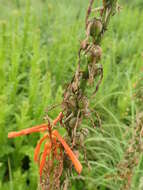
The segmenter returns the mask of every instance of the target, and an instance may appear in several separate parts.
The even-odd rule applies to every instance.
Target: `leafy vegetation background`
[[[37,167],[33,161],[33,153],[36,142],[39,138],[38,134],[18,138],[10,140],[6,137],[9,131],[20,130],[37,124],[43,122],[44,112],[48,105],[59,103],[62,99],[63,83],[70,81],[77,64],[77,52],[80,42],[84,37],[84,23],[85,13],[88,1],[78,0],[20,0],[0,0],[0,190],[33,190],[37,189],[38,177],[38,171]],[[103,133],[88,126],[91,135],[86,139],[85,144],[87,148],[89,162],[91,166],[90,172],[85,164],[81,178],[76,175],[72,178],[72,185],[71,190],[83,189],[84,190],[120,190],[120,183],[105,177],[114,174],[117,169],[117,165],[124,157],[125,148],[128,144],[128,138],[125,138],[125,132],[129,133],[135,125],[136,115],[142,112],[143,104],[143,96],[135,97],[135,85],[142,76],[143,70],[143,4],[142,0],[129,0],[127,1],[120,1],[124,9],[112,19],[108,30],[102,43],[103,53],[102,63],[104,68],[104,79],[95,98],[91,100],[91,104],[98,112],[102,120]],[[132,189],[139,190],[143,190],[143,154],[141,154],[139,166],[135,170],[132,182]],[[49,113],[51,117],[55,117],[59,111],[59,108]],[[140,81],[137,91],[141,91],[142,86]]]

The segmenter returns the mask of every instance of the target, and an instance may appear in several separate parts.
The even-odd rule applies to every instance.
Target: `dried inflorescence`
[[[89,105],[91,96],[89,98],[86,92],[87,88],[91,88],[95,89],[92,95],[92,99],[98,90],[100,84],[101,84],[103,77],[103,68],[100,62],[102,55],[102,49],[100,45],[101,40],[105,31],[106,31],[107,27],[110,17],[114,14],[117,7],[117,0],[103,0],[103,6],[98,8],[93,8],[94,0],[90,0],[86,15],[85,22],[85,29],[86,37],[81,43],[78,53],[78,63],[77,68],[73,77],[71,81],[67,86],[64,92],[64,96],[63,100],[62,105],[64,116],[64,125],[67,131],[68,135],[68,140],[71,145],[74,149],[78,151],[81,145],[85,156],[84,156],[87,161],[86,154],[86,150],[82,143],[84,140],[83,129],[80,127],[83,120],[88,119],[95,128],[96,124],[95,119],[98,121],[98,125],[101,126],[101,121],[98,113],[94,110],[95,115],[92,114],[93,110],[90,109]],[[83,140],[79,143],[80,138]]]
[[[118,165],[118,175],[123,183],[123,185],[121,188],[121,190],[129,190],[131,189],[131,185],[132,179],[134,172],[134,168],[138,165],[139,161],[139,158],[143,150],[143,138],[142,140],[143,132],[143,113],[141,113],[137,115],[136,120],[136,125],[133,132],[132,137],[128,144],[129,144],[126,151],[125,152],[124,158]]]
[[[23,130],[19,132],[13,132],[9,134],[9,138],[11,138],[23,135],[29,134],[33,132],[42,132],[47,131],[46,136],[43,137],[37,145],[35,152],[35,161],[39,163],[40,183],[43,190],[53,190],[62,188],[64,190],[68,190],[69,181],[68,181],[72,171],[71,162],[68,162],[68,158],[71,160],[78,174],[80,174],[82,170],[82,166],[78,160],[80,150],[83,150],[84,157],[87,164],[86,150],[84,146],[84,137],[88,135],[88,130],[80,127],[84,119],[88,119],[95,128],[96,124],[95,119],[98,121],[98,125],[101,126],[101,122],[100,118],[98,114],[95,110],[91,110],[89,106],[90,100],[91,97],[88,97],[87,92],[87,88],[93,88],[94,90],[92,96],[93,98],[98,90],[100,85],[103,78],[103,70],[102,66],[100,62],[102,55],[102,49],[100,45],[101,40],[109,22],[110,17],[116,12],[117,4],[117,0],[103,0],[103,7],[93,8],[94,0],[90,0],[86,15],[85,24],[85,31],[86,35],[85,39],[81,42],[80,47],[78,53],[78,63],[77,68],[70,83],[67,86],[64,92],[63,97],[61,112],[58,117],[54,120],[52,125],[48,119],[48,124],[45,124],[31,128]],[[60,135],[57,130],[53,130],[53,126],[59,121],[61,126],[65,128],[67,133],[65,138],[70,146],[70,148],[65,141]],[[47,139],[44,149],[40,157],[40,149],[42,142]],[[93,118],[93,111],[96,114]],[[62,181],[59,179],[62,175]],[[95,15],[92,18],[92,13]],[[94,88],[95,84],[97,86]],[[73,150],[72,152],[71,147]]]
[[[62,112],[64,116],[63,119],[63,126],[67,132],[66,138],[69,144],[75,152],[79,155],[79,150],[83,150],[83,154],[86,162],[88,164],[87,160],[86,151],[84,144],[84,138],[87,136],[88,132],[85,128],[83,129],[80,127],[84,119],[88,119],[94,127],[97,125],[101,126],[101,122],[100,118],[98,114],[95,110],[91,110],[89,106],[90,100],[91,97],[88,97],[87,92],[87,88],[92,88],[94,89],[92,97],[94,97],[98,90],[103,78],[103,68],[100,62],[102,55],[102,49],[100,45],[101,40],[105,31],[107,30],[107,26],[109,22],[111,16],[114,15],[117,9],[117,0],[103,0],[103,7],[93,8],[94,0],[90,0],[86,15],[85,22],[85,32],[86,36],[84,40],[81,42],[80,47],[78,53],[78,63],[77,68],[70,83],[66,87],[63,95],[62,108]],[[62,176],[64,180],[65,179],[61,185],[62,189],[67,190],[69,184],[68,180],[68,176],[71,175],[72,169],[71,164],[66,160],[68,159],[63,159],[63,166],[64,172]],[[99,123],[95,122],[95,118]],[[92,113],[95,113],[94,117]]]

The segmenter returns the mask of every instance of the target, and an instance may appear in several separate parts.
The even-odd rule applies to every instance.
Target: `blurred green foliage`
[[[0,190],[24,190],[29,189],[36,190],[38,181],[38,172],[37,167],[33,161],[33,150],[40,135],[31,135],[10,140],[6,137],[9,131],[20,130],[42,122],[45,111],[48,105],[60,103],[62,99],[62,89],[63,85],[70,80],[77,64],[77,51],[79,47],[79,43],[84,37],[84,17],[88,1],[66,0],[30,0],[0,0],[0,86],[0,186]],[[102,43],[103,53],[102,63],[104,68],[104,79],[95,98],[91,100],[91,106],[98,111],[102,121],[103,133],[88,126],[91,133],[90,137],[86,139],[85,144],[87,148],[89,162],[92,168],[90,171],[85,164],[83,173],[81,177],[75,175],[72,179],[72,185],[71,190],[79,189],[90,190],[120,190],[120,180],[115,181],[106,177],[115,173],[117,164],[123,159],[125,148],[129,141],[123,137],[126,130],[131,130],[131,124],[135,123],[136,114],[142,111],[142,101],[132,98],[135,92],[134,85],[139,79],[142,73],[141,69],[143,61],[143,21],[143,11],[143,4],[142,0],[129,0],[127,1],[122,1],[123,10],[112,18],[109,28]],[[139,172],[143,169],[143,155],[141,155],[139,164],[135,173],[132,188],[137,190],[141,190],[142,186],[141,181],[143,177],[143,173]],[[48,114],[53,118],[59,111],[59,107]]]

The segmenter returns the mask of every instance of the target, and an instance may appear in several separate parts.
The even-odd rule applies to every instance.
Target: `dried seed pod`
[[[91,21],[90,28],[90,34],[93,38],[97,38],[98,36],[101,32],[103,27],[101,21],[94,18],[94,19],[95,20]]]
[[[85,138],[84,134],[81,133],[79,139],[79,143],[83,144]]]
[[[72,128],[74,128],[76,124],[77,120],[77,119],[78,118],[74,117],[70,119],[72,120],[69,121],[69,126]]]
[[[99,45],[95,45],[97,46],[94,46],[91,48],[90,53],[92,57],[96,57],[96,58],[100,59],[102,55],[102,49]]]
[[[94,53],[95,53],[97,59],[100,60],[102,55],[102,48],[98,45],[97,45]]]
[[[100,61],[102,54],[102,48],[98,45],[95,46],[95,44],[90,50],[88,54],[87,60],[89,64],[90,63],[94,64],[95,62],[95,64],[99,61]]]

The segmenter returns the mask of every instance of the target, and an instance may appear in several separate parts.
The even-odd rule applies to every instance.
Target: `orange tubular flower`
[[[48,144],[48,141],[45,145],[44,150],[42,155],[42,159],[40,165],[40,171],[39,169],[40,176],[42,176],[42,172],[46,161],[46,157],[50,155],[52,145],[50,141]]]
[[[47,135],[46,133],[43,138],[39,141],[35,149],[34,156],[34,161],[37,162],[38,160],[38,156],[40,152],[40,148],[43,141],[49,137],[48,133]]]
[[[43,138],[41,138],[37,145],[35,149],[34,156],[34,161],[37,162],[40,154],[40,149],[42,144],[46,139],[47,141],[45,144],[44,151],[43,151],[39,169],[39,173],[41,177],[46,162],[47,156],[49,160],[50,159],[50,155],[53,154],[55,158],[58,158],[58,148],[61,152],[61,148],[60,144],[62,145],[65,150],[66,153],[72,162],[77,172],[80,174],[82,170],[82,166],[79,161],[76,157],[75,155],[63,138],[60,135],[57,130],[53,130],[52,132],[52,126],[49,124],[42,124],[31,128],[25,129],[18,132],[11,132],[8,134],[8,138],[14,138],[20,136],[29,134],[37,132],[43,132],[47,131]],[[54,120],[52,125],[55,126],[58,122],[62,123],[63,114],[61,111],[60,113],[56,119]],[[56,141],[58,140],[59,142]]]
[[[18,132],[11,132],[8,134],[8,138],[13,138],[24,135],[31,134],[32,133],[45,131],[47,129],[47,125],[46,124],[42,124],[31,128],[25,129]]]
[[[72,162],[75,167],[76,171],[80,174],[82,170],[82,166],[79,161],[76,157],[75,155],[68,145],[65,141],[60,135],[57,130],[54,130],[52,134],[56,136],[58,140],[63,146],[67,154],[71,160]]]

